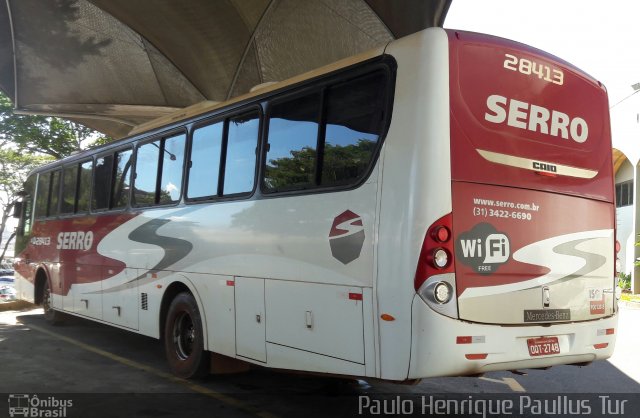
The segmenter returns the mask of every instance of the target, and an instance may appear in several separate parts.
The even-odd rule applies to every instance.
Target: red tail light
[[[418,263],[414,282],[414,286],[417,291],[425,281],[429,277],[436,274],[450,273],[454,273],[454,245],[452,237],[452,215],[451,213],[444,216],[432,224],[429,228],[424,239]],[[443,255],[442,251],[437,252],[442,249],[448,257],[446,264],[440,263],[441,258],[436,259],[435,254]]]

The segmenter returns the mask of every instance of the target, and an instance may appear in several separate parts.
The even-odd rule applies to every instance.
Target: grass
[[[639,302],[640,304],[640,294],[635,294],[623,293],[621,296],[621,300],[629,302]]]

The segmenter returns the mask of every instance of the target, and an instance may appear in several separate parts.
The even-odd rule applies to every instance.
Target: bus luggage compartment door
[[[102,319],[102,281],[103,277],[102,266],[87,264],[75,264],[75,282],[71,286],[71,291],[73,295],[73,302],[74,312],[80,315],[98,319]]]
[[[265,291],[264,279],[241,277],[235,277],[235,284],[236,328],[236,355],[266,363],[265,323],[266,324],[264,295]]]
[[[268,343],[355,363],[365,364],[363,307],[365,295],[362,288],[338,285],[276,280],[268,280],[266,284],[266,301],[269,318],[266,337]]]
[[[112,267],[103,267],[104,276],[108,278],[103,283],[103,320],[132,329],[138,329],[138,324],[140,303],[139,302],[138,280],[135,280],[138,275],[138,269],[125,269],[114,277],[114,271]]]

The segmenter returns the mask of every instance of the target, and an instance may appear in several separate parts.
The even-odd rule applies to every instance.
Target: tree
[[[357,142],[345,145],[337,145],[326,143],[324,147],[322,167],[321,168],[321,185],[340,185],[345,179],[349,181],[360,176],[366,170],[377,145],[375,141],[360,138]],[[292,150],[289,156],[269,160],[266,170],[266,183],[269,188],[278,190],[307,185],[315,184],[317,158],[315,148],[304,147],[300,150]]]
[[[109,142],[110,138],[98,134],[91,129],[77,123],[53,117],[22,115],[15,115],[12,110],[13,106],[8,97],[0,92],[0,143],[11,142],[19,152],[26,152],[37,155],[42,154],[51,156],[57,159],[63,158],[94,144],[99,144]]]
[[[29,171],[46,162],[66,157],[89,146],[109,142],[110,138],[100,135],[94,131],[80,124],[54,117],[15,115],[12,110],[12,104],[9,98],[0,92],[0,248],[4,248],[0,257],[2,261],[9,243],[15,235],[14,233],[2,246],[3,234],[6,228],[8,219],[12,215],[16,200]]]
[[[9,148],[9,144],[2,142],[0,146],[0,246],[6,228],[9,217],[12,216],[18,193],[23,188],[23,183],[29,171],[42,164],[53,159],[48,156],[36,156],[20,152],[15,149]],[[14,232],[4,244],[2,254],[0,260],[4,259],[7,247],[15,235]]]

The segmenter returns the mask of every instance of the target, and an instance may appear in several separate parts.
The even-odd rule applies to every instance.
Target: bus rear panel
[[[433,331],[429,340],[414,323],[415,339],[411,375],[471,374],[494,370],[552,366],[557,364],[584,363],[611,356],[614,344],[616,301],[614,296],[615,222],[609,118],[606,90],[599,82],[559,59],[529,47],[506,40],[473,33],[448,31],[449,55],[451,175],[452,212],[433,225],[427,233],[421,259],[426,263],[442,263],[434,254],[441,247],[447,255],[441,274],[427,277],[437,269],[418,269],[415,286],[422,298],[445,319],[436,319],[422,304],[414,305],[415,322],[429,324]],[[450,352],[451,362],[445,365],[438,364],[428,352]],[[450,327],[433,323],[452,322]],[[419,348],[421,343],[431,348]]]

